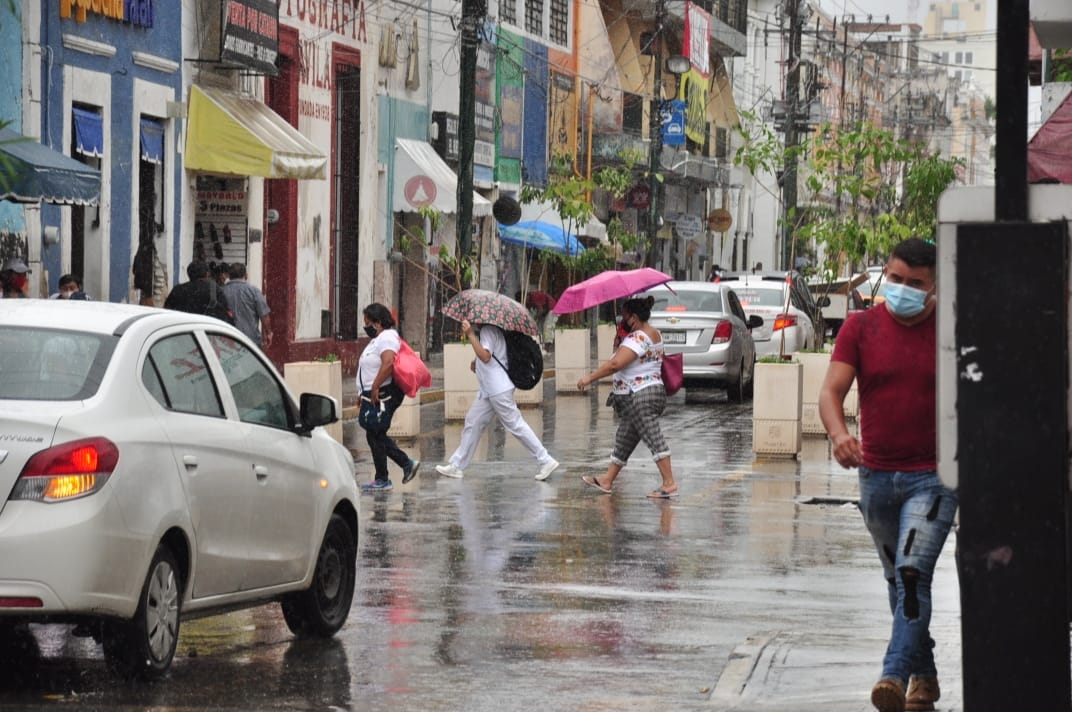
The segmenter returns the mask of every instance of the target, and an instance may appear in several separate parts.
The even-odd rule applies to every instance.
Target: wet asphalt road
[[[870,655],[878,668],[888,617],[883,583],[855,506],[856,476],[831,462],[825,439],[806,439],[803,459],[756,461],[751,451],[751,405],[728,404],[720,394],[688,402],[677,395],[664,417],[681,495],[672,501],[652,501],[643,496],[660,482],[643,444],[608,497],[582,485],[580,475],[603,473],[616,424],[603,402],[607,391],[554,398],[551,383],[543,407],[522,411],[562,466],[546,483],[533,480],[536,464],[513,438],[498,429],[486,437],[463,480],[440,478],[432,468],[457,446],[462,424],[442,422],[442,403],[423,405],[424,433],[402,447],[425,462],[419,479],[392,492],[364,496],[357,590],[349,622],[334,641],[295,642],[275,605],[184,623],[172,674],[154,685],[130,684],[110,676],[93,641],[71,636],[67,628],[34,628],[36,655],[0,675],[0,711],[66,706],[81,709],[166,710],[532,710],[748,709],[711,696],[735,648],[760,631],[857,630],[874,645]],[[361,479],[372,477],[366,452],[357,456]],[[864,691],[856,708],[869,710]]]

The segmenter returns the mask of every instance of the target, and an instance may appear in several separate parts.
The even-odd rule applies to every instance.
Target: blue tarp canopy
[[[499,224],[499,238],[504,242],[534,249],[550,250],[563,254],[574,255],[584,252],[584,247],[574,235],[565,231],[559,226],[551,223],[540,221],[528,221],[509,226]]]
[[[75,107],[73,111],[73,123],[77,149],[79,153],[89,157],[103,157],[103,124],[101,115],[95,112]]]
[[[96,204],[100,193],[101,180],[99,171],[95,169],[9,129],[0,127],[0,200],[28,203],[42,202],[83,205]]]

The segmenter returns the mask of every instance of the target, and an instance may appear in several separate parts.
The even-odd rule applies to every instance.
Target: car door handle
[[[184,455],[182,459],[184,465],[187,470],[192,470],[197,469],[198,465],[198,460],[196,456],[192,455]]]
[[[262,480],[267,478],[269,474],[268,468],[262,465],[254,465],[253,470],[258,480]]]

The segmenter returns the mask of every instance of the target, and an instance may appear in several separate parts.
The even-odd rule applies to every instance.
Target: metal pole
[[[789,32],[789,65],[787,73],[785,101],[786,105],[785,145],[787,154],[783,177],[783,194],[784,216],[782,253],[781,260],[783,269],[792,269],[791,259],[795,217],[798,196],[797,165],[798,161],[795,150],[799,142],[798,117],[801,41],[801,29],[799,0],[787,0],[786,7],[790,25]]]
[[[463,0],[462,8],[460,63],[459,136],[459,162],[458,167],[456,239],[459,260],[468,258],[472,248],[472,215],[474,180],[475,120],[475,80],[480,27],[486,14],[486,0]],[[461,284],[460,288],[468,288],[468,284]]]
[[[653,266],[653,258],[658,238],[658,220],[661,209],[660,159],[662,150],[662,65],[663,61],[662,42],[662,32],[665,15],[665,7],[664,0],[658,0],[656,7],[655,27],[648,49],[653,58],[653,95],[651,103],[649,122],[650,145],[649,164],[649,183],[650,197],[648,223],[648,264]]]

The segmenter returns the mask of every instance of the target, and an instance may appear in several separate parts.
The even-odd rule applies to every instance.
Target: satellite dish
[[[510,226],[516,224],[521,219],[521,208],[518,202],[513,198],[506,196],[500,196],[493,204],[493,214],[499,224]]]

